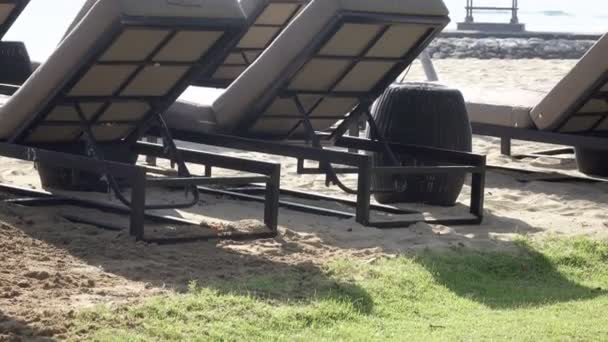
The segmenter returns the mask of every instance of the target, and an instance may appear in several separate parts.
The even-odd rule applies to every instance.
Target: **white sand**
[[[1,205],[0,221],[4,222],[0,231],[0,255],[5,271],[0,273],[0,312],[27,322],[45,317],[42,311],[79,307],[84,303],[91,303],[126,300],[160,292],[165,284],[169,288],[183,288],[191,278],[205,283],[214,279],[258,272],[273,272],[289,265],[307,263],[316,265],[336,256],[349,256],[372,258],[385,253],[393,254],[421,248],[459,248],[465,246],[481,249],[509,249],[513,238],[522,235],[541,237],[553,235],[571,236],[580,235],[603,239],[608,237],[608,184],[595,184],[576,182],[555,183],[538,181],[521,182],[527,175],[491,172],[487,175],[486,196],[486,218],[481,226],[430,226],[422,223],[409,228],[384,231],[364,227],[351,220],[341,220],[280,209],[280,236],[276,239],[248,242],[199,243],[182,246],[144,246],[135,243],[123,233],[101,231],[95,228],[71,223],[61,217],[61,213],[94,216],[126,225],[126,221],[103,213],[72,208],[35,209]],[[474,83],[489,87],[509,89],[518,87],[547,92],[572,66],[574,61],[505,61],[441,60],[436,63],[441,79],[454,86]],[[203,195],[202,204],[191,210],[164,212],[170,214],[208,223],[262,218],[262,205]],[[295,160],[239,151],[221,150],[225,154],[254,159],[280,162],[283,167],[282,187],[329,194],[342,195],[336,188],[325,188],[323,176],[303,176],[295,174]],[[543,158],[518,161],[500,156],[496,139],[477,137],[474,144],[476,152],[487,154],[491,163],[543,170],[556,170],[576,174],[574,162]],[[0,162],[0,181],[39,188],[37,173],[31,164],[2,158]],[[168,201],[184,199],[182,191],[170,194],[154,192],[156,199]],[[545,146],[528,143],[517,143],[515,151],[531,151]],[[434,213],[463,213],[463,207],[449,209],[422,207]],[[409,81],[423,79],[421,69],[416,64],[408,76]],[[43,270],[51,275],[41,280],[32,279],[32,271]],[[466,204],[470,189],[466,187],[459,201]],[[67,275],[73,279],[69,281],[57,280]],[[14,250],[22,250],[22,254],[15,257]],[[52,281],[66,285],[49,286]],[[354,180],[351,176],[346,182],[353,185]]]

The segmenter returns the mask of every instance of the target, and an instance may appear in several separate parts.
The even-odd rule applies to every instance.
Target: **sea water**
[[[608,33],[608,0],[519,0],[519,20],[526,25],[527,30],[535,31],[590,33]],[[448,28],[455,29],[456,23],[464,21],[466,14],[465,8],[466,0],[444,0],[450,11],[452,22]],[[476,22],[510,22],[511,12],[481,11],[474,15]],[[512,0],[474,0],[474,6],[503,7],[511,7]]]
[[[572,32],[581,33],[601,33],[608,32],[608,0],[519,0],[520,12],[520,21],[527,25],[528,30],[537,31]],[[45,60],[54,49],[66,30],[71,20],[82,5],[85,0],[33,0],[22,15],[3,39],[25,41],[31,56],[34,60],[41,61]],[[464,21],[466,0],[444,0],[450,10],[452,22],[448,28],[454,29],[457,22]],[[476,21],[509,22],[511,13],[486,12],[475,16]],[[511,0],[474,0],[476,6],[511,6]],[[407,2],[408,0],[397,0]]]

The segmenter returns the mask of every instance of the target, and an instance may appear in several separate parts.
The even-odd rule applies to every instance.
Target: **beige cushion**
[[[209,19],[222,19],[231,18],[243,20],[245,16],[236,0],[188,0],[184,6],[182,1],[152,0],[98,0],[91,7],[45,63],[41,65],[19,90],[6,103],[0,110],[0,139],[7,139],[14,135],[18,129],[27,124],[45,109],[53,98],[61,91],[74,95],[99,96],[109,95],[117,90],[121,82],[126,79],[132,66],[95,65],[89,69],[75,86],[69,89],[62,89],[67,81],[74,77],[99,42],[100,38],[123,16],[160,17],[175,17]],[[162,60],[175,58],[194,63],[219,36],[209,37],[209,31],[189,31],[185,30],[173,38],[179,41],[182,48],[170,45],[161,51],[153,58],[161,64],[145,68],[120,95],[164,96],[168,88],[173,85],[172,81],[184,73],[183,67],[162,66]],[[145,30],[129,29],[120,36],[99,60],[123,57],[127,60],[137,60],[142,50],[154,50],[154,43],[163,37],[165,30],[158,30],[151,36]],[[133,118],[133,113],[127,113],[129,109],[144,108],[145,104],[137,101],[120,106],[116,103],[104,113],[104,117],[114,118],[118,117]],[[33,140],[40,141],[52,141],[58,138],[49,132],[47,136],[41,128],[35,128],[39,132]],[[75,138],[80,132],[60,128],[53,131],[67,133],[60,139],[67,140]],[[99,127],[95,129],[102,134],[112,129]],[[116,131],[126,131],[123,127],[116,126]],[[108,134],[106,139],[110,140],[114,134]],[[61,107],[53,109],[61,111]]]
[[[472,123],[479,123],[496,125],[508,127],[527,128],[534,128],[535,126],[530,115],[531,110],[545,94],[541,92],[515,89],[491,89],[468,87],[461,90],[466,101],[468,114]]]
[[[585,94],[590,91],[600,78],[608,72],[608,34],[602,37],[577,64],[532,110],[532,118],[540,130],[555,130],[566,121],[560,131],[569,133],[587,131],[595,125],[603,118],[599,115],[592,115],[578,116],[572,112],[579,103]],[[608,103],[604,101],[593,101],[589,103],[583,103],[583,113],[599,113],[608,111]],[[600,125],[597,129],[606,129],[604,125]]]
[[[213,105],[218,125],[225,130],[230,130],[248,119],[248,114],[258,115],[260,108],[255,108],[263,94],[272,92],[278,81],[290,68],[297,67],[307,61],[297,59],[322,32],[340,11],[345,11],[432,16],[445,16],[449,13],[441,0],[396,1],[392,0],[314,0],[294,20],[252,66],[239,77]],[[339,69],[346,67],[338,61],[329,61],[325,59],[313,59],[303,66],[305,71],[298,74],[292,84],[287,86],[292,89],[319,90],[329,85]],[[391,62],[366,62],[357,65],[357,71],[351,74],[339,85],[339,89],[346,91],[370,91],[369,86],[388,69],[392,66]],[[405,29],[397,25],[395,29],[373,48],[373,57],[385,54],[394,55],[405,52],[404,50],[396,51],[392,44],[387,43],[407,44],[416,40],[410,38],[419,33],[417,25],[410,25]],[[324,46],[328,51],[351,56],[361,49],[362,44],[356,35],[346,34],[341,36],[345,38],[331,40]],[[355,24],[351,24],[345,29],[362,34],[359,38],[363,40],[373,34],[377,27],[360,27]],[[273,120],[278,131],[285,134],[292,128],[278,120]],[[344,115],[352,108],[332,114]],[[337,120],[326,120],[329,125]],[[345,98],[341,102],[347,102],[353,99]],[[401,35],[401,39],[394,40]],[[268,132],[265,126],[264,132]]]
[[[0,25],[4,24],[10,16],[16,7],[15,3],[9,3],[0,3]]]

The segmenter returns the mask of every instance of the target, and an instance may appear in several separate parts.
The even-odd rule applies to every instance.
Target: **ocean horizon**
[[[603,33],[608,32],[608,1],[594,0],[519,0],[519,16],[520,22],[526,24],[527,30],[532,31],[564,32],[581,33]],[[450,10],[452,21],[447,29],[456,29],[456,23],[464,21],[466,0],[443,0]],[[509,22],[511,16],[509,12],[487,12],[474,15],[476,22]],[[509,7],[512,0],[474,0],[475,6]]]
[[[526,24],[528,31],[540,31],[586,33],[603,33],[608,32],[608,0],[519,0],[520,12],[519,16],[521,22]],[[31,57],[38,61],[45,60],[57,45],[75,14],[83,4],[84,0],[63,0],[59,1],[39,0],[32,0],[25,11],[3,39],[8,40],[16,40],[26,42]],[[457,22],[464,21],[466,0],[444,0],[451,13],[452,22],[447,29],[455,29]],[[490,13],[476,15],[476,21],[508,22],[510,18],[510,13]],[[492,6],[507,6],[511,4],[511,0],[475,0],[475,5]]]

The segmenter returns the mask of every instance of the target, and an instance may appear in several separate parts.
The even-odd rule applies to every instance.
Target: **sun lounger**
[[[228,51],[237,43],[248,23],[238,0],[194,0],[184,1],[148,0],[98,0],[88,4],[89,8],[45,63],[41,65],[21,87],[4,86],[5,93],[9,93],[0,109],[0,155],[34,161],[42,165],[66,167],[105,174],[119,199],[132,209],[131,229],[134,235],[143,239],[143,215],[145,209],[181,208],[197,203],[198,194],[193,185],[211,182],[207,179],[192,179],[185,165],[184,153],[195,159],[203,157],[195,152],[182,153],[177,150],[169,135],[165,133],[166,149],[147,146],[152,151],[169,151],[170,158],[179,164],[179,177],[152,181],[144,178],[146,171],[140,167],[108,161],[132,148],[151,121],[158,120],[162,127],[160,115],[189,85],[196,75],[213,75],[217,61],[224,60]],[[164,185],[187,185],[193,194],[193,200],[173,205],[145,205],[145,184]],[[127,200],[122,194],[115,178],[123,177],[132,185],[131,200]],[[208,156],[226,167],[226,158]],[[249,163],[249,169],[257,167],[260,172],[266,165]],[[277,221],[270,211],[266,218]]]
[[[516,139],[572,146],[576,148],[579,167],[583,172],[608,176],[608,58],[608,35],[604,35],[577,64],[548,94],[536,93],[528,91],[515,91],[508,93],[493,94],[492,89],[472,91],[465,89],[465,95],[474,133],[484,135],[502,137],[502,153],[510,154],[510,139]]]
[[[389,222],[371,222],[369,215],[371,191],[388,191],[370,189],[369,179],[374,171],[394,174],[448,172],[445,168],[414,169],[397,165],[393,168],[372,168],[370,156],[336,151],[322,148],[323,143],[378,152],[423,154],[459,165],[466,164],[461,170],[474,170],[475,176],[472,212],[475,216],[472,220],[436,220],[444,223],[479,222],[482,213],[483,187],[479,177],[483,176],[483,160],[474,155],[409,147],[393,144],[343,137],[349,126],[358,123],[360,116],[366,116],[375,127],[368,110],[372,103],[410,64],[449,21],[447,10],[441,0],[398,1],[386,0],[367,1],[355,0],[313,0],[288,26],[257,60],[210,105],[205,105],[179,101],[166,112],[166,119],[175,137],[183,140],[292,156],[299,159],[301,173],[327,173],[328,181],[335,183],[344,190],[358,195],[356,218],[358,222],[383,228],[401,226],[420,221],[420,218]],[[332,162],[353,167],[345,171],[359,174],[358,189],[351,189],[340,182],[336,174],[341,171],[330,166]],[[273,143],[268,140],[291,140],[302,139],[313,143],[313,148]],[[320,161],[319,169],[304,169],[303,159]]]

